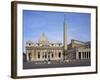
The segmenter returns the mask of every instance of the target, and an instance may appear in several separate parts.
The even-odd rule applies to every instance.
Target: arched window
[[[61,52],[59,52],[59,59],[61,56]]]
[[[79,59],[81,59],[81,52],[79,52]]]
[[[85,51],[85,60],[87,58],[86,53]]]
[[[44,55],[42,55],[42,58],[44,58]]]
[[[53,59],[54,55],[52,52],[52,57]]]
[[[32,55],[33,54],[29,53],[29,61],[31,61],[31,57]]]
[[[45,54],[45,58],[47,58],[47,54]]]
[[[29,46],[31,46],[31,43],[29,43]]]
[[[40,52],[38,52],[38,58],[40,58]]]
[[[53,46],[54,46],[54,44],[50,44]]]

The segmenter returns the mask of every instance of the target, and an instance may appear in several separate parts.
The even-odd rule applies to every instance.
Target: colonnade
[[[85,52],[78,52],[77,55],[77,59],[90,59],[90,51],[85,51],[87,52],[83,51]]]

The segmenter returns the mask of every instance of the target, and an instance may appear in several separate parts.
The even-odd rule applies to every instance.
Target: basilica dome
[[[43,44],[47,44],[48,43],[48,39],[44,33],[43,32],[39,40],[39,43]]]

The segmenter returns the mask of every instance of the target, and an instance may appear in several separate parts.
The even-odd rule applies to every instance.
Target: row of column
[[[78,59],[90,59],[90,51],[88,52],[78,52]]]
[[[48,59],[54,60],[59,58],[63,56],[61,54],[62,52],[61,51],[57,51],[53,50],[55,51],[36,51],[28,52],[27,55],[27,61],[31,61],[44,60],[50,60]]]

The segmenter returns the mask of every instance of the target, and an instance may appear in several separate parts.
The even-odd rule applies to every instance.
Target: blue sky
[[[23,11],[23,34],[24,46],[26,42],[26,41],[31,40],[33,40],[33,42],[37,42],[40,37],[42,33],[46,33],[44,34],[49,38],[47,39],[51,42],[63,42],[63,30],[64,16],[65,16],[67,28],[67,36],[68,42],[69,44],[71,40],[74,39],[82,41],[90,41],[90,33],[91,15],[88,13],[81,13],[65,12],[67,13],[63,12],[52,12],[40,11],[24,10]]]

